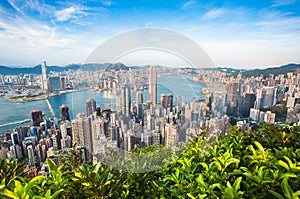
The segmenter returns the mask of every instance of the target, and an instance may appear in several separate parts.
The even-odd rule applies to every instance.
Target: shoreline
[[[46,93],[30,97],[23,96],[15,97],[2,97],[6,100],[13,103],[24,103],[34,101],[44,100],[49,99],[55,96],[62,95],[66,94],[90,89],[91,88],[83,88],[85,89],[72,90],[60,91],[56,92]]]
[[[206,81],[202,79],[198,79],[200,78],[198,76],[195,76],[188,78],[192,81],[204,84],[209,85],[213,84],[213,82]]]
[[[222,89],[221,88],[222,91],[223,89],[222,87],[224,86],[224,84],[216,82],[206,81],[202,79],[198,79],[200,78],[198,76],[194,76],[189,79],[192,81],[206,85],[209,89],[213,91],[213,90],[215,91],[216,90],[220,90],[220,89],[221,87]]]

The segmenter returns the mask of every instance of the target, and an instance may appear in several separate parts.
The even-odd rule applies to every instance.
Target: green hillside
[[[270,68],[264,69],[258,69],[243,71],[242,73],[244,78],[245,77],[253,77],[251,76],[257,77],[261,75],[265,76],[263,77],[268,77],[270,73],[271,74],[277,75],[281,74],[283,74],[286,76],[287,73],[291,72],[295,72],[296,70],[300,70],[300,64],[289,64],[287,65],[282,65],[284,66]],[[231,72],[232,76],[236,77],[239,72],[240,71],[236,71],[232,73]]]

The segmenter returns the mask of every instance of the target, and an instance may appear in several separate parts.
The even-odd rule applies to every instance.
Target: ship
[[[200,93],[203,95],[208,95],[210,92],[211,91],[207,88],[203,88]]]

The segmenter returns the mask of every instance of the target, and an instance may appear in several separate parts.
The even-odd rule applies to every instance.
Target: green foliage
[[[4,178],[5,179],[5,183],[7,184],[15,179],[20,178],[18,177],[23,177],[25,173],[24,172],[25,167],[23,161],[22,163],[17,159],[11,159],[13,160],[5,159],[0,159],[0,180],[1,182]]]
[[[107,198],[216,198],[292,198],[300,198],[300,151],[299,147],[300,139],[300,127],[284,125],[280,127],[272,125],[263,125],[257,131],[244,132],[233,127],[228,135],[216,139],[208,138],[205,133],[191,140],[191,144],[178,154],[171,153],[166,147],[157,148],[153,146],[143,149],[135,149],[132,154],[146,155],[139,162],[117,159],[113,150],[106,159],[112,161],[110,165],[99,162],[99,164],[83,163],[74,149],[69,156],[60,157],[61,165],[57,166],[52,160],[46,159],[50,171],[44,176],[39,176],[32,179],[23,179],[20,172],[14,172],[1,165],[1,176],[0,195],[6,198]],[[162,149],[162,157],[168,157],[167,164],[149,172],[141,172],[147,171],[149,162],[157,164],[159,159],[154,156]],[[1,164],[19,168],[18,164],[12,163],[8,160],[1,159]],[[114,166],[121,164],[126,167],[128,171],[116,170]]]

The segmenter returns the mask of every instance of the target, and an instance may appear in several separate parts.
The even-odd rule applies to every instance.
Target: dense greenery
[[[215,143],[203,148],[203,142],[205,142],[206,133],[194,139],[184,152],[178,157],[172,157],[170,164],[152,172],[142,173],[134,173],[118,171],[101,163],[94,165],[88,163],[84,165],[75,152],[62,159],[63,164],[58,167],[50,159],[46,160],[51,171],[46,175],[36,177],[32,179],[25,179],[19,176],[19,172],[12,172],[1,165],[3,161],[11,167],[18,167],[10,163],[15,161],[1,160],[0,177],[1,175],[0,195],[10,198],[280,198],[300,198],[300,126],[284,126],[264,125],[254,132],[245,132],[233,127],[228,135],[220,138]],[[154,148],[135,150],[139,153],[145,153]]]

